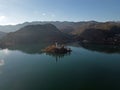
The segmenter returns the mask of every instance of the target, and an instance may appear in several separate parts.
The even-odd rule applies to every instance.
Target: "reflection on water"
[[[66,56],[70,56],[71,52],[67,52],[69,53],[61,54],[59,54],[55,53],[57,54],[53,53],[47,53],[45,54],[51,56],[56,59],[56,63],[57,62]]]
[[[42,54],[41,49],[44,49],[39,46],[22,46],[0,50],[0,90],[120,90],[120,55],[115,52],[119,53],[119,47],[110,46],[90,45],[84,45],[77,47],[69,47],[72,49],[72,53],[62,54],[49,54],[51,53]],[[112,55],[108,53],[116,53]]]
[[[4,48],[9,48],[7,49],[3,49],[3,53],[4,51],[7,55],[8,51],[8,49],[11,50],[18,50],[25,53],[30,54],[41,54],[43,52],[41,50],[46,47],[47,47],[48,44],[43,44],[45,45],[40,44],[36,45],[32,44],[34,45],[18,45],[10,47],[6,47]]]
[[[8,48],[4,49],[3,48],[2,52],[7,55],[9,54],[9,52]]]
[[[95,51],[109,54],[116,53],[118,53],[119,55],[120,51],[120,46],[110,45],[101,45],[87,44],[80,44],[80,46],[91,51]]]
[[[41,54],[45,52],[42,52],[42,50],[43,49],[48,45],[42,46],[44,45],[26,45],[22,46],[24,45],[20,46],[10,47],[7,49],[3,49],[2,51],[5,55],[9,54],[9,50],[16,50],[29,54]],[[47,53],[45,54],[51,56],[55,58],[56,62],[61,59],[65,57],[66,56],[68,56],[72,53],[70,52],[69,52],[65,54],[59,54],[51,53]]]
[[[0,66],[3,66],[4,64],[4,60],[2,58],[0,61]]]
[[[77,44],[75,45],[71,45],[69,46],[81,47],[87,49],[91,51],[94,51],[106,53],[110,54],[111,53],[120,53],[120,46],[110,45],[101,45],[87,44]],[[43,53],[42,50],[43,49],[49,45],[50,44],[46,44],[44,45],[26,45],[10,47],[9,48],[7,47],[9,49],[4,49],[1,51],[5,54],[9,54],[9,50],[18,50],[28,54],[42,54]],[[54,54],[53,55],[49,53],[50,54],[47,53],[46,55],[50,55],[51,56],[56,57],[56,59],[59,59],[67,55],[71,55],[68,53],[64,55]]]
[[[0,62],[0,74],[2,74],[2,67],[3,67],[5,63],[3,59],[1,59]]]

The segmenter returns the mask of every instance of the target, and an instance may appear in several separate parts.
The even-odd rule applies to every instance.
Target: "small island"
[[[71,48],[68,48],[63,45],[58,45],[57,41],[55,44],[55,45],[48,46],[48,47],[42,50],[47,53],[52,53],[61,54],[70,53],[72,51]]]

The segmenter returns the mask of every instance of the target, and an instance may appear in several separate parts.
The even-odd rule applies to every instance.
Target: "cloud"
[[[0,16],[0,21],[4,20],[6,17],[7,16]]]

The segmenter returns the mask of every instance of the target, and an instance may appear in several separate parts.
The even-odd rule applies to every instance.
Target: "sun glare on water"
[[[7,49],[3,49],[2,52],[7,55],[9,54],[9,50]]]

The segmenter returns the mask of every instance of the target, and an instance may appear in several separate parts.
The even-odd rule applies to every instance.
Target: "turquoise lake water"
[[[72,48],[72,52],[71,54],[61,55],[55,55],[37,52],[32,53],[33,49],[32,49],[30,53],[22,50],[18,50],[2,49],[0,51],[0,90],[120,90],[120,54],[117,48],[116,47],[112,48],[104,47],[105,48],[98,47],[92,46],[94,47],[80,47],[70,46],[71,50]]]

